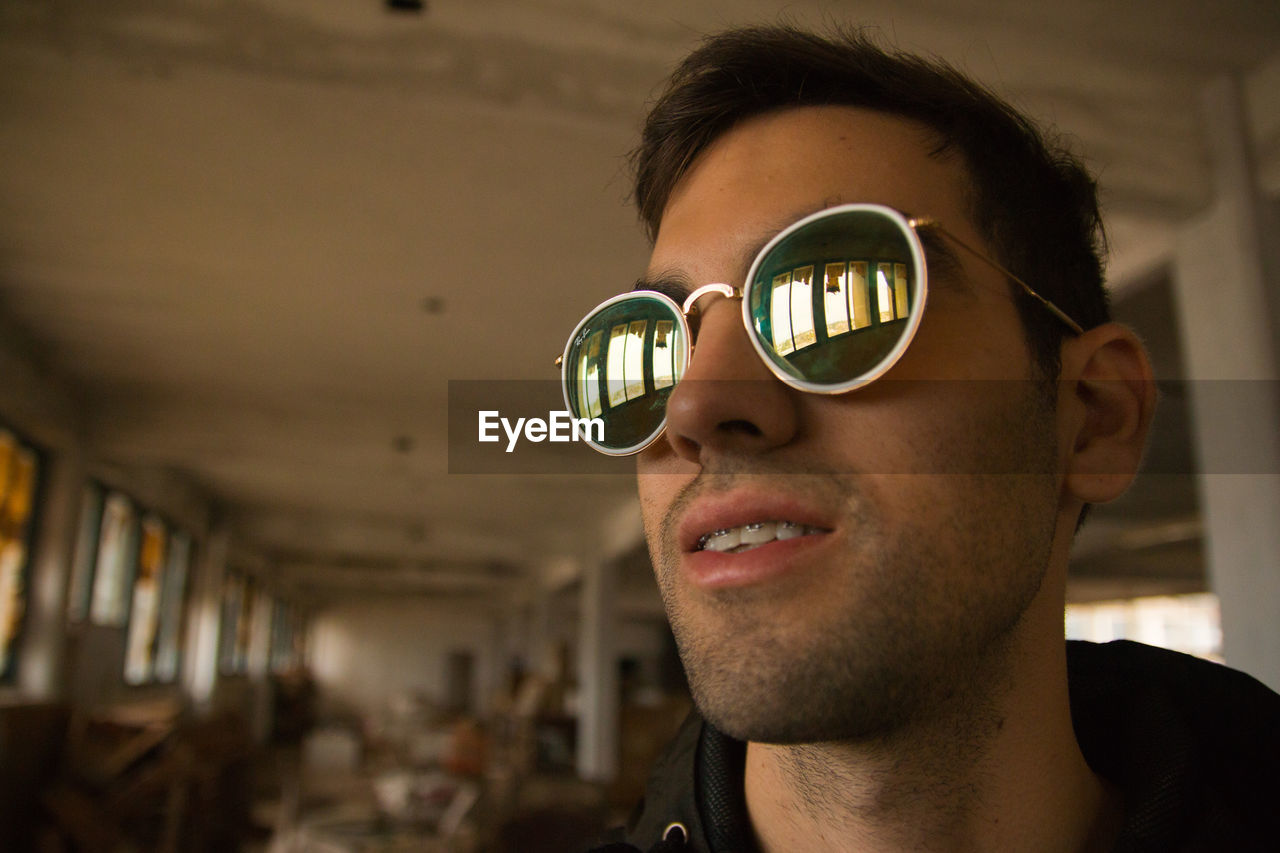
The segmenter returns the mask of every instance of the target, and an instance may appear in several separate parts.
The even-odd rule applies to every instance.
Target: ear
[[[1148,356],[1139,338],[1130,328],[1110,322],[1067,340],[1063,346],[1059,405],[1066,473],[1064,489],[1084,503],[1102,503],[1119,497],[1130,485],[1140,465],[1155,408],[1156,391]]]

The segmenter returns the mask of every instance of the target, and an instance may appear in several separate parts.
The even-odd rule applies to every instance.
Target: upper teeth
[[[718,530],[705,534],[699,539],[696,550],[707,550],[723,552],[739,548],[753,547],[773,541],[790,539],[817,532],[821,529],[787,521],[766,521],[752,523],[737,527]]]

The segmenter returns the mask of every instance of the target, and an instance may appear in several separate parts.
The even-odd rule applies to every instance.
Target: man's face
[[[827,396],[797,392],[774,379],[755,354],[743,329],[739,303],[714,294],[703,299],[693,359],[669,403],[667,433],[638,457],[639,485],[649,550],[698,706],[713,723],[735,737],[767,742],[797,742],[883,735],[1004,672],[1002,662],[1023,643],[1023,615],[1038,595],[1053,536],[1059,489],[1054,414],[1033,369],[1012,299],[998,273],[958,251],[944,264],[945,244],[926,243],[931,264],[928,308],[913,344],[884,380],[848,394]],[[971,245],[986,248],[966,214],[964,168],[954,159],[929,156],[936,142],[917,124],[851,107],[787,110],[749,120],[716,140],[678,184],[663,215],[648,271],[650,279],[740,283],[762,241],[805,214],[840,202],[875,202],[937,220]],[[706,535],[724,529],[768,538],[776,521],[789,536],[732,553],[703,549]]]

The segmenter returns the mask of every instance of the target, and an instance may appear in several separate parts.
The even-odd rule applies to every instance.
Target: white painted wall
[[[472,651],[475,662],[475,709],[485,714],[501,680],[505,662],[495,660],[494,617],[486,607],[459,607],[457,603],[433,601],[423,598],[347,602],[333,605],[317,613],[311,626],[309,656],[314,677],[324,699],[376,716],[384,711],[392,697],[406,693],[418,693],[436,702],[444,701],[446,688],[446,661],[450,651]]]

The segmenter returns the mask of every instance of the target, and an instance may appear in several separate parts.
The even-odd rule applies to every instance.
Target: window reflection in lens
[[[832,337],[850,331],[848,284],[848,264],[841,262],[826,264],[824,272],[824,310],[826,318],[827,337]]]
[[[644,371],[645,361],[644,339],[648,322],[641,320],[630,322],[628,327],[623,379],[625,386],[627,400],[635,399],[645,393]]]
[[[794,345],[791,321],[790,271],[774,276],[772,284],[771,309],[771,327],[772,333],[770,339],[776,352],[780,355],[786,355],[794,350]]]
[[[875,369],[893,350],[903,334],[915,302],[911,248],[902,225],[879,213],[856,212],[811,222],[780,240],[756,268],[749,306],[753,326],[772,361],[788,373],[805,381],[838,384]],[[815,271],[821,271],[821,287],[814,287]]]
[[[571,386],[566,386],[569,408],[574,417],[605,419],[605,447],[620,451],[646,440],[663,423],[666,398],[680,378],[687,356],[684,328],[673,305],[652,296],[637,295],[608,304],[582,324],[569,348],[567,364],[573,365]]]

